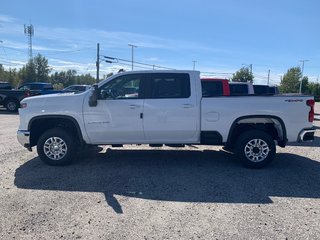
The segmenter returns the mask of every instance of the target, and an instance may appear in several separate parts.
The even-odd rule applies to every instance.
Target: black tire
[[[235,152],[240,158],[242,162],[246,167],[253,168],[260,168],[264,167],[270,163],[274,159],[276,151],[276,146],[274,141],[270,135],[262,131],[256,130],[251,130],[246,132],[245,132],[239,136],[235,145]]]
[[[75,141],[67,131],[61,128],[55,128],[45,131],[41,136],[38,141],[37,146],[37,151],[39,156],[42,161],[49,165],[60,166],[66,165],[71,163],[76,153]]]
[[[5,102],[5,108],[8,110],[6,111],[13,112],[17,112],[19,107],[19,103],[15,100],[14,99],[10,99]]]

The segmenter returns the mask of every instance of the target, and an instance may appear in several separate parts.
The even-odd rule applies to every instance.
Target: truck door
[[[88,104],[84,103],[84,121],[87,134],[93,144],[100,144],[117,143],[121,144],[130,143],[138,143],[143,141],[144,137],[142,123],[143,100],[140,94],[141,92],[140,86],[141,84],[141,75],[137,74],[126,74],[115,78],[103,85],[99,87],[98,105],[95,107],[89,107]]]
[[[144,107],[143,116],[143,126],[146,140],[151,143],[195,143],[199,136],[198,126],[199,118],[199,108],[197,104],[195,93],[191,91],[194,87],[194,82],[190,81],[190,76],[186,73],[154,73],[146,75],[146,86]]]

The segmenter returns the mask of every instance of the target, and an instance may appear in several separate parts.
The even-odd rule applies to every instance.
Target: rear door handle
[[[130,105],[129,106],[130,109],[135,109],[140,107],[140,105],[132,104]]]
[[[194,106],[195,105],[189,104],[183,104],[183,108],[193,108]]]

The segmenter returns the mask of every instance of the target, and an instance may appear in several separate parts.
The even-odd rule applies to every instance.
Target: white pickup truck
[[[276,152],[276,146],[285,147],[288,142],[311,141],[314,137],[315,129],[312,124],[314,116],[314,98],[309,96],[234,96],[202,97],[200,73],[196,71],[134,71],[117,74],[95,85],[91,89],[79,94],[69,93],[30,97],[22,100],[19,111],[20,117],[20,124],[17,136],[20,143],[31,151],[33,146],[37,146],[38,155],[46,163],[52,165],[68,165],[85,145],[107,145],[140,144],[180,146],[187,145],[223,145],[228,151],[236,153],[246,166],[254,168],[261,168],[273,160]]]

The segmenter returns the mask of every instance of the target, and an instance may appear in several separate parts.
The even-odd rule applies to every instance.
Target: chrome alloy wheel
[[[53,160],[61,160],[67,153],[67,146],[66,142],[62,139],[58,137],[49,137],[45,142],[43,148],[45,155],[49,158]]]
[[[268,157],[270,150],[270,149],[268,145],[264,140],[260,139],[251,139],[245,146],[244,151],[246,158],[253,162],[260,162],[264,160]]]

